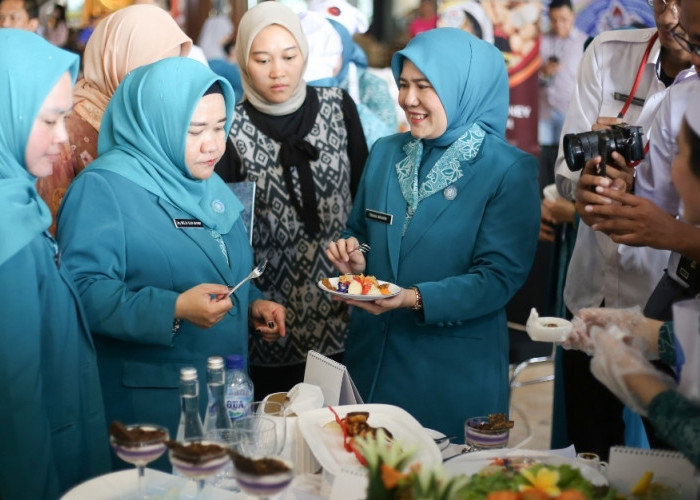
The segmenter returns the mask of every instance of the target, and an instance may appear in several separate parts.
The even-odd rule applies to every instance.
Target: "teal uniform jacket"
[[[411,138],[410,132],[380,139],[371,152],[348,223],[348,234],[370,245],[365,273],[403,287],[418,286],[422,295],[424,309],[422,313],[403,308],[376,316],[356,308],[353,312],[344,360],[365,402],[396,404],[408,411],[424,426],[436,429],[450,436],[464,437],[463,423],[466,417],[508,411],[508,353],[509,343],[504,306],[525,281],[533,261],[537,243],[540,217],[537,160],[492,134],[487,134],[480,151],[474,159],[460,162],[463,176],[444,191],[435,193],[420,203],[402,239],[407,204],[399,187],[395,166],[405,155],[402,148]],[[388,224],[385,215],[393,217]]]
[[[201,283],[236,284],[253,269],[252,251],[242,219],[238,218],[231,230],[222,236],[230,261],[228,265],[219,245],[206,228],[191,225],[196,219],[122,176],[106,170],[88,168],[73,181],[63,201],[58,220],[58,237],[64,251],[64,261],[72,273],[82,298],[97,347],[101,379],[108,422],[116,418],[125,423],[150,422],[167,426],[173,439],[176,435],[180,412],[179,389],[179,370],[187,365],[197,367],[200,387],[199,400],[202,419],[207,400],[206,381],[207,356],[238,353],[247,356],[248,308],[250,302],[263,296],[248,283],[231,296],[235,305],[218,324],[204,330],[184,320],[176,333],[172,333],[176,297],[181,293]],[[175,220],[180,220],[180,228],[176,227]],[[167,460],[161,462],[167,469]]]
[[[3,292],[0,307],[2,347],[0,351],[0,499],[56,499],[69,488],[84,480],[109,471],[109,447],[94,346],[79,302],[79,298],[65,265],[56,266],[56,245],[47,232],[36,236],[23,248],[0,266],[0,288]]]

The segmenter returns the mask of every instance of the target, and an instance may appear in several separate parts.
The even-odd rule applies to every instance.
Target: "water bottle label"
[[[226,402],[227,411],[230,419],[234,420],[244,416],[246,407],[252,400],[252,396],[247,397],[237,397],[233,399],[227,399]]]

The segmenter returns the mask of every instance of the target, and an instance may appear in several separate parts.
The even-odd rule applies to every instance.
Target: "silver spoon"
[[[268,262],[266,258],[265,260],[257,265],[246,277],[233,287],[229,286],[228,297],[232,294],[246,282],[249,280],[254,279],[259,277],[263,274]]]

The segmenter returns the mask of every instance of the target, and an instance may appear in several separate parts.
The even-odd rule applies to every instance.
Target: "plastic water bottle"
[[[182,441],[190,439],[203,437],[203,428],[201,419],[198,410],[198,404],[199,387],[196,368],[192,367],[187,367],[180,370],[180,389],[181,413],[177,435],[177,440]]]
[[[234,420],[245,415],[246,407],[253,399],[254,392],[252,383],[245,370],[245,358],[241,355],[230,355],[226,357],[226,379],[225,402],[229,418]]]
[[[222,357],[218,356],[213,356],[208,358],[207,372],[208,404],[204,422],[204,433],[207,438],[219,438],[222,430],[230,429],[232,426],[226,407],[224,398],[225,394],[225,382],[224,361]]]

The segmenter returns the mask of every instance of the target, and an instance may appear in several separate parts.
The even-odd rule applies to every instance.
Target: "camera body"
[[[598,175],[605,175],[604,166],[612,152],[616,151],[623,156],[628,164],[644,159],[643,132],[642,127],[622,123],[605,130],[585,132],[577,134],[565,134],[563,138],[563,149],[565,160],[569,169],[573,171],[580,171],[590,159],[598,155],[602,156],[603,160],[600,165],[601,171]]]

